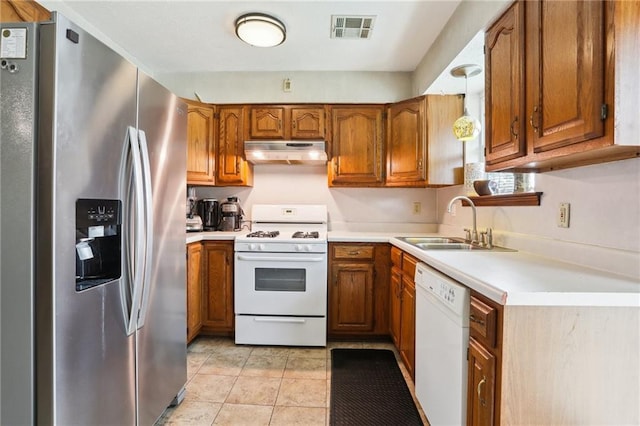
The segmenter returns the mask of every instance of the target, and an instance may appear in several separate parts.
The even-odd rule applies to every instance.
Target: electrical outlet
[[[413,214],[416,215],[420,214],[421,212],[421,202],[413,202]]]
[[[563,228],[569,228],[570,212],[570,203],[564,202],[559,204],[559,207],[557,219],[557,226]]]

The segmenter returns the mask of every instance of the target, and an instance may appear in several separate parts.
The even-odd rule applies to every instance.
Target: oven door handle
[[[292,318],[272,317],[257,317],[253,318],[255,322],[267,322],[288,323],[306,323],[306,320],[301,318]]]
[[[325,260],[325,258],[321,256],[319,257],[289,257],[267,256],[249,256],[241,254],[237,254],[237,260],[250,261],[264,261],[287,262],[321,262]]]

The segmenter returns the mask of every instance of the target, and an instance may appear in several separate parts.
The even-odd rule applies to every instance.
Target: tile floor
[[[328,425],[331,372],[331,348],[376,348],[393,350],[398,359],[394,346],[390,343],[330,342],[326,348],[280,347],[235,345],[231,338],[209,337],[199,337],[188,346],[187,369],[188,379],[185,399],[179,407],[167,409],[156,425],[187,425],[191,426],[208,425]],[[413,396],[414,390],[412,380],[406,379]],[[409,378],[403,364],[399,362],[403,375]],[[424,423],[428,424],[421,409],[419,408]]]

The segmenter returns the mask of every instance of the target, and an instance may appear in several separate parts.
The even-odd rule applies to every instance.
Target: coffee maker
[[[238,197],[228,197],[226,201],[221,204],[220,211],[220,231],[239,231],[241,228],[241,220],[244,213],[238,201]]]
[[[198,214],[202,220],[203,228],[206,231],[217,231],[220,224],[219,215],[219,204],[217,199],[210,198],[206,198],[198,201]]]
[[[203,230],[203,225],[201,217],[197,211],[197,205],[196,201],[195,192],[190,188],[190,193],[186,201],[186,232],[197,232]]]

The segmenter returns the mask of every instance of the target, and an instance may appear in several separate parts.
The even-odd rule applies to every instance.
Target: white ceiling
[[[419,63],[460,2],[460,0],[441,0],[372,1],[356,0],[328,1],[319,0],[277,1],[198,1],[178,0],[148,1],[61,0],[42,2],[54,11],[56,4],[72,9],[90,24],[123,48],[148,69],[156,73],[187,72],[254,71],[413,71]],[[281,20],[287,27],[287,39],[283,44],[274,48],[260,48],[247,45],[235,37],[234,23],[237,17],[248,12],[259,12],[271,14]],[[331,14],[377,15],[370,40],[330,39]]]

